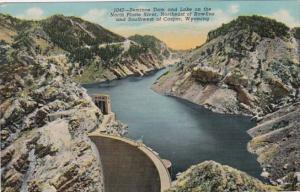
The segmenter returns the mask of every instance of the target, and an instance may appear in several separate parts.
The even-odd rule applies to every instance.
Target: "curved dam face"
[[[170,187],[171,181],[169,173],[159,157],[151,150],[145,146],[145,145],[126,138],[97,133],[93,133],[89,136],[96,146],[100,155],[103,170],[105,190],[107,192],[160,192]]]

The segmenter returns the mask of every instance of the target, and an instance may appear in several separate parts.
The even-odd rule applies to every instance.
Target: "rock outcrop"
[[[183,192],[187,191],[200,192],[217,192],[232,191],[236,191],[243,192],[241,191],[258,192],[265,192],[276,191],[276,187],[269,186],[264,184],[260,181],[250,176],[245,173],[235,169],[228,166],[222,165],[213,161],[206,161],[204,162],[193,166],[179,176],[176,181],[174,181],[171,188],[166,191],[171,192]]]
[[[290,29],[283,24],[267,18],[256,16],[246,17],[240,17],[233,21],[209,33],[207,42],[201,46],[185,54],[184,58],[174,69],[170,70],[168,74],[164,75],[153,85],[153,89],[161,93],[183,98],[206,107],[214,111],[223,113],[255,115],[261,116],[278,110],[282,105],[293,102],[299,95],[300,80],[299,45],[300,40],[296,38],[294,30]]]
[[[18,191],[30,191],[34,192],[43,191],[103,191],[103,177],[100,162],[96,156],[97,152],[93,150],[92,144],[87,135],[101,124],[103,117],[102,113],[94,104],[84,89],[72,81],[65,72],[62,66],[51,61],[48,57],[39,55],[31,55],[26,51],[16,48],[4,42],[1,42],[1,58],[7,58],[1,62],[0,75],[0,116],[1,138],[1,191],[5,192]],[[121,132],[119,123],[115,123],[109,130],[116,129],[115,133]]]
[[[253,138],[248,145],[249,150],[254,153],[258,154],[258,159],[264,170],[262,175],[268,179],[273,183],[282,185],[285,190],[300,190],[300,177],[299,179],[300,170],[300,102],[296,102],[296,103],[285,106],[273,113],[267,115],[259,122],[257,126],[249,130],[248,132]]]

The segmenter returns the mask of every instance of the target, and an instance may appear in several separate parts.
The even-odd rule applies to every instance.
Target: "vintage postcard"
[[[132,1],[38,1],[30,2],[0,0],[0,117],[1,139],[1,192],[8,192],[221,192],[228,191],[245,192],[300,191],[300,10],[300,0],[244,0],[238,1],[228,0]]]

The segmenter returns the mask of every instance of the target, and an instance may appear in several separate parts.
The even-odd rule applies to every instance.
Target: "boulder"
[[[222,78],[222,74],[220,73],[216,70],[210,67],[197,67],[199,66],[192,68],[192,77],[199,81],[203,83],[218,83]]]
[[[248,83],[249,81],[247,77],[243,75],[241,71],[237,69],[236,70],[229,72],[225,77],[223,81],[228,85],[235,86],[239,86],[248,87]]]

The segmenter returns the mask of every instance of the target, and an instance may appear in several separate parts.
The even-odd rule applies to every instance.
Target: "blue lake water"
[[[246,172],[251,175],[258,178],[261,171],[255,155],[251,154],[247,151],[247,143],[251,137],[245,132],[256,124],[250,121],[249,117],[233,115],[227,115],[215,113],[194,104],[175,98],[161,95],[150,89],[153,82],[165,71],[163,70],[144,77],[130,77],[105,83],[96,83],[82,85],[87,89],[89,94],[100,93],[106,93],[110,94],[112,102],[112,109],[116,114],[118,119],[125,123],[129,126],[127,137],[137,140],[142,139],[145,144],[159,153],[161,157],[172,161],[172,177],[174,178],[176,173],[184,171],[192,165],[199,163],[206,160],[213,160],[233,167]]]

